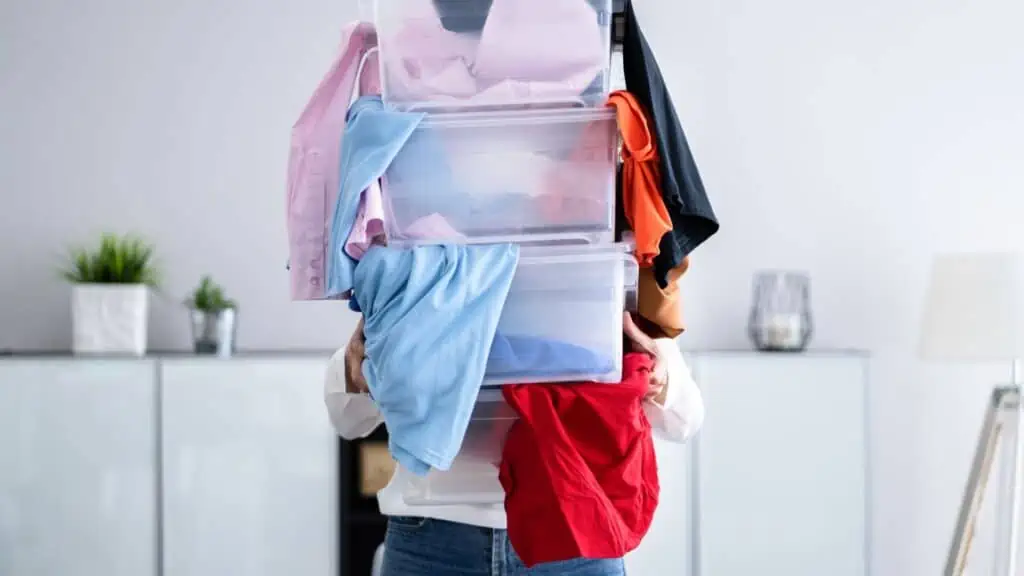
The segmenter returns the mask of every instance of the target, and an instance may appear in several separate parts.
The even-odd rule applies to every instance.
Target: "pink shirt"
[[[372,244],[385,244],[385,232],[384,225],[385,217],[381,187],[379,181],[373,183],[362,195],[354,224],[345,244],[345,252],[354,259],[359,260]]]
[[[356,93],[357,82],[361,92],[374,93],[379,91],[379,70],[376,58],[376,35],[372,25],[356,21],[342,29],[340,53],[293,127],[288,170],[288,185],[286,205],[291,296],[298,301],[324,298],[326,253],[328,225],[339,188],[339,160],[347,110]]]

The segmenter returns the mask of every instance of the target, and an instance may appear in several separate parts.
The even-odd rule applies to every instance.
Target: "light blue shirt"
[[[490,349],[518,261],[518,247],[509,244],[478,246],[426,246],[403,250],[373,245],[357,263],[342,249],[355,220],[362,191],[383,175],[425,115],[387,110],[379,97],[362,97],[349,110],[340,160],[341,185],[334,210],[328,249],[327,296],[336,296],[351,291],[363,313],[366,357],[362,368],[372,395],[390,432],[389,448],[394,458],[410,471],[423,476],[432,468],[447,470],[460,449],[483,378]],[[442,150],[428,141],[415,149],[443,161],[418,164],[422,169],[444,170]]]
[[[483,379],[496,329],[518,262],[519,246],[505,244],[424,246],[404,249],[373,246],[355,268],[354,294],[364,315],[365,359],[362,372],[389,431],[389,448],[394,459],[414,473],[424,475],[432,468],[447,471],[459,450]]]
[[[326,294],[328,298],[343,294],[352,288],[352,277],[356,262],[344,252],[344,245],[355,220],[361,195],[372,183],[382,176],[426,114],[401,112],[386,109],[379,96],[364,96],[354,102],[348,112],[340,159],[340,187],[332,218],[330,237],[328,241]]]

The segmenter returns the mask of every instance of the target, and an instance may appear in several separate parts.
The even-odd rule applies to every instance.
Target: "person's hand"
[[[365,358],[365,341],[363,331],[363,320],[361,317],[346,347],[345,356],[346,391],[350,393],[369,393],[369,388],[362,372],[362,364]]]
[[[663,405],[667,392],[667,384],[668,376],[666,367],[662,361],[655,341],[637,326],[629,312],[624,312],[623,321],[623,331],[633,351],[648,354],[653,359],[654,364],[645,398]]]

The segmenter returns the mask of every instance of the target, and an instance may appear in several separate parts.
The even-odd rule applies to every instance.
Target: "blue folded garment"
[[[487,362],[485,378],[489,381],[518,380],[525,378],[550,378],[576,374],[590,375],[611,372],[616,368],[613,359],[583,347],[561,341],[529,336],[497,334],[494,337]]]
[[[519,246],[505,244],[424,246],[404,250],[379,246],[370,247],[354,270],[354,296],[363,312],[366,359],[363,364],[363,374],[389,431],[389,448],[394,459],[415,474],[424,475],[432,468],[446,471],[459,451],[488,363],[488,354],[518,261]]]

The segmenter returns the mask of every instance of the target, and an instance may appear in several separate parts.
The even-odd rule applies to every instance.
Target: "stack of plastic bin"
[[[374,4],[383,98],[390,107],[427,114],[383,177],[388,244],[403,246],[444,243],[516,243],[522,245],[520,261],[498,325],[498,335],[558,342],[589,353],[578,366],[520,366],[501,373],[487,372],[484,387],[513,383],[593,381],[615,383],[622,379],[622,312],[636,285],[637,268],[630,243],[615,243],[615,181],[618,135],[614,112],[604,107],[609,81],[611,0],[557,0],[550,3],[526,2],[513,9],[514,0],[376,0]],[[452,474],[431,474],[414,482],[405,495],[408,504],[498,503],[504,498],[496,477],[502,442],[516,415],[502,400],[498,389],[483,389]],[[468,53],[487,35],[549,41],[551,11],[560,5],[567,10],[559,14],[586,15],[579,36],[594,40],[594,52],[578,55],[581,62],[599,52],[598,65],[580,83],[581,66],[548,67],[542,77],[530,77],[531,61],[551,56],[526,50],[501,53],[492,46],[487,57],[505,59],[490,66],[485,83],[473,74],[483,74],[483,62],[443,58],[462,48]],[[489,22],[500,4],[505,13],[514,13],[514,22]]]

